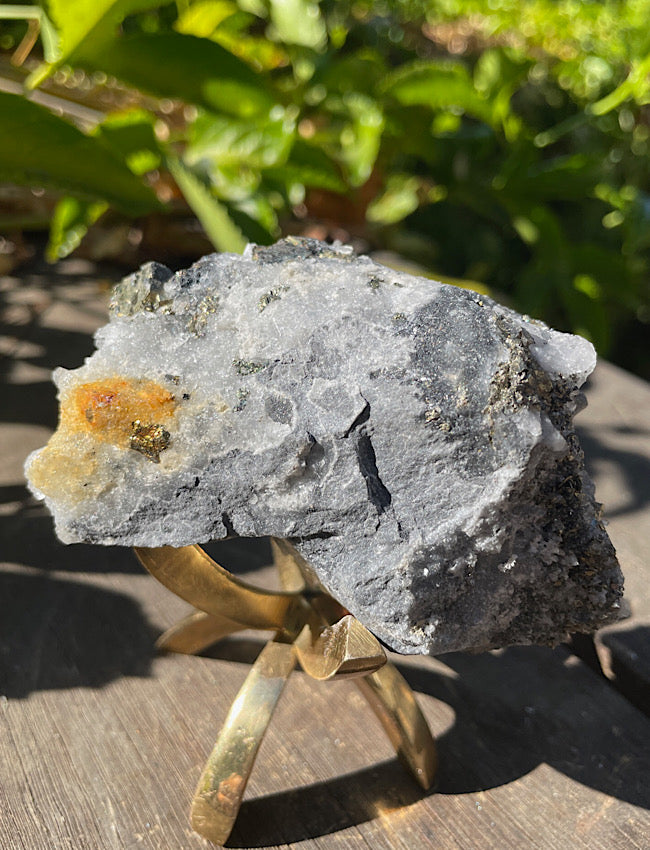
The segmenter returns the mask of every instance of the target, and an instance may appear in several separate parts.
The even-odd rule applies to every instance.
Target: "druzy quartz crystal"
[[[572,422],[585,401],[580,388],[595,365],[595,351],[586,340],[549,329],[478,294],[394,271],[339,245],[291,237],[267,248],[250,244],[243,255],[211,255],[178,273],[151,262],[117,286],[111,299],[111,322],[96,334],[97,350],[80,369],[55,371],[61,406],[60,425],[47,446],[29,457],[26,468],[33,493],[47,500],[63,542],[177,547],[236,535],[288,537],[303,555],[317,581],[392,649],[409,653],[436,653],[528,643],[555,644],[571,632],[592,630],[617,617],[623,579],[603,525]]]

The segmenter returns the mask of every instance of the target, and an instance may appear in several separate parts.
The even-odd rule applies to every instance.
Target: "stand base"
[[[273,558],[284,590],[276,593],[258,589],[235,578],[197,546],[134,550],[142,563],[163,584],[199,609],[161,636],[157,645],[161,650],[196,654],[227,635],[249,628],[272,629],[276,633],[258,656],[231,708],[201,776],[192,802],[190,819],[193,830],[213,842],[223,845],[232,831],[257,753],[286,682],[298,663],[315,680],[352,677],[380,721],[402,763],[424,790],[430,788],[436,775],[437,759],[435,743],[410,687],[388,659],[376,638],[332,597],[306,585],[301,556],[288,541],[273,538],[272,543]]]

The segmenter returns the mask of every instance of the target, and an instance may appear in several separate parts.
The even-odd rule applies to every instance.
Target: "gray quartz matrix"
[[[112,299],[112,321],[97,333],[97,351],[79,370],[54,373],[63,404],[60,430],[48,446],[28,459],[33,492],[46,498],[62,541],[147,546],[197,544],[231,535],[291,537],[324,587],[392,648],[408,653],[490,648],[523,643],[556,643],[572,631],[589,631],[617,617],[623,582],[612,546],[602,526],[571,420],[584,403],[579,388],[596,364],[592,346],[582,338],[555,332],[474,293],[394,271],[342,247],[291,237],[270,247],[249,246],[243,255],[213,255],[176,274],[153,262],[118,285]],[[120,415],[131,429],[129,437],[119,437]],[[78,423],[66,405],[85,409]]]

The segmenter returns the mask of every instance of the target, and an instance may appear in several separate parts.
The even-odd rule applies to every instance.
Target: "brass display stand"
[[[193,830],[215,843],[223,845],[232,831],[258,750],[286,682],[297,663],[315,680],[356,676],[355,681],[382,724],[404,766],[425,790],[432,786],[437,764],[435,743],[409,686],[388,659],[376,638],[334,599],[310,583],[311,570],[288,540],[271,539],[274,562],[284,591],[273,592],[253,587],[230,574],[198,546],[134,549],[144,567],[168,588],[199,609],[160,637],[157,646],[165,650],[193,654],[201,651],[223,637],[247,629],[273,630],[275,634],[258,656],[232,706],[202,774],[192,802],[190,819]]]

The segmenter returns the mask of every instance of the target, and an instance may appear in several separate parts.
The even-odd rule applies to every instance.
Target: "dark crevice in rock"
[[[239,536],[235,529],[230,516],[227,512],[223,512],[221,516],[221,520],[226,530],[228,537],[235,537]]]
[[[381,479],[377,468],[375,451],[369,434],[365,432],[359,436],[355,449],[357,454],[359,467],[367,486],[369,500],[374,504],[379,514],[383,513],[390,505],[392,501],[392,496]]]
[[[298,543],[311,540],[322,539],[329,539],[338,536],[336,531],[330,531],[323,530],[316,532],[290,539]]]
[[[353,433],[360,428],[360,426],[367,422],[370,416],[370,405],[366,400],[365,406],[352,423],[348,429],[344,432],[343,437],[348,438]]]
[[[383,514],[391,504],[393,498],[380,477],[376,461],[376,455],[368,429],[362,428],[370,420],[371,404],[366,400],[364,407],[344,434],[345,439],[358,432],[355,447],[359,468],[366,483],[369,499],[376,509],[378,514]]]

